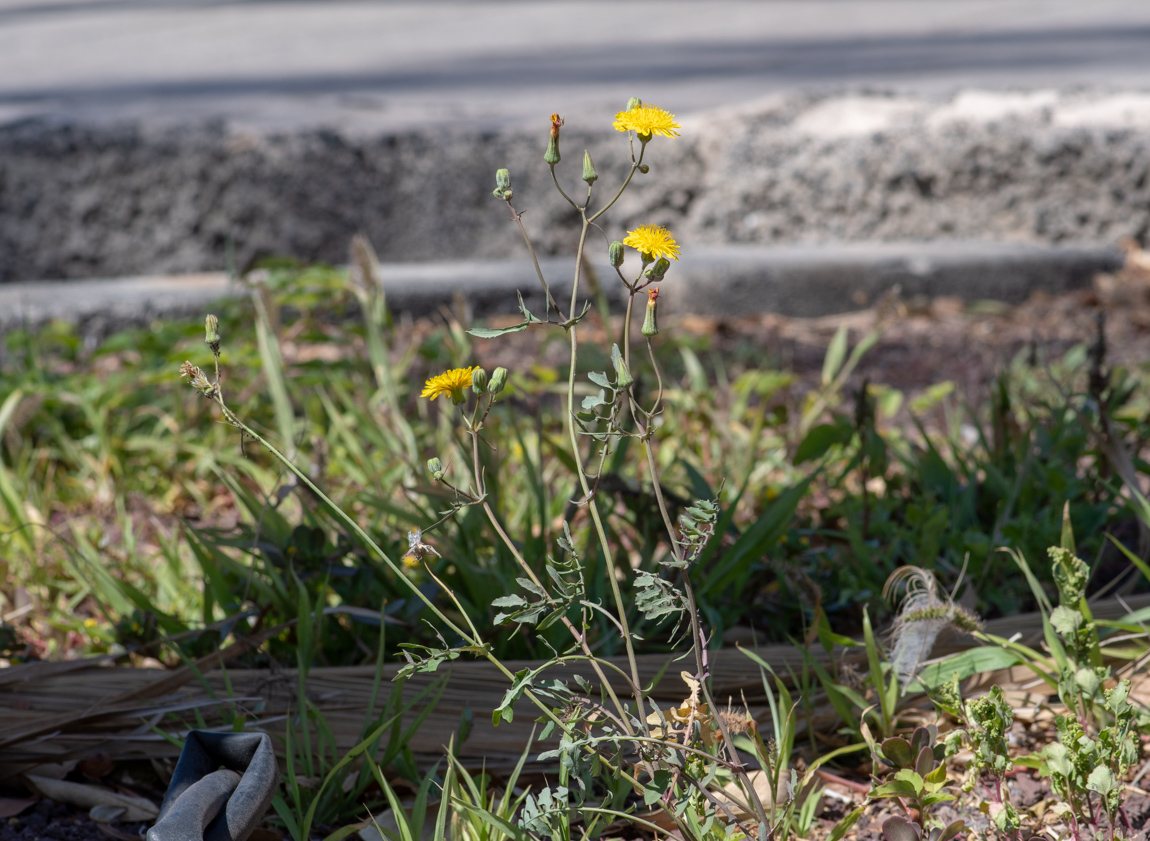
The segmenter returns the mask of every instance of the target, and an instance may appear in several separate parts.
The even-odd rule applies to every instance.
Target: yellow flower
[[[649,139],[653,134],[669,137],[679,136],[678,132],[673,130],[680,128],[673,115],[658,107],[649,105],[643,105],[633,109],[620,112],[616,115],[613,127],[620,131],[635,131],[640,137]]]
[[[473,371],[477,370],[477,366],[472,367],[452,369],[427,380],[421,395],[433,401],[440,396],[449,396],[454,404],[459,404],[465,402],[464,390],[471,387]]]
[[[650,257],[652,261],[661,257],[667,257],[678,261],[680,249],[671,233],[665,227],[649,225],[644,225],[629,233],[623,241],[625,245],[632,247]]]

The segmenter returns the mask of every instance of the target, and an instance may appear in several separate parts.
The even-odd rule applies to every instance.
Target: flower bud
[[[488,382],[488,376],[485,370],[481,368],[478,368],[472,372],[472,389],[475,394],[480,395],[486,393]]]
[[[612,241],[609,247],[609,257],[610,263],[613,267],[617,267],[621,266],[624,260],[624,247],[622,241]]]
[[[659,288],[651,288],[648,292],[649,298],[647,304],[643,324],[641,330],[642,335],[648,338],[652,337],[658,333],[657,318],[657,301],[659,293]]]
[[[664,257],[660,257],[653,266],[645,271],[644,275],[653,282],[657,282],[662,280],[670,266],[670,262]]]
[[[433,481],[440,481],[446,472],[441,461],[438,457],[434,457],[427,460],[427,468],[432,477]]]
[[[629,111],[634,110],[642,106],[642,102],[640,98],[636,97],[630,97],[625,110]]]
[[[551,115],[551,127],[548,146],[544,156],[545,162],[553,166],[561,160],[559,149],[559,143],[560,129],[564,122],[557,113]]]
[[[626,362],[621,353],[617,344],[613,344],[611,353],[613,365],[616,373],[616,388],[621,390],[627,388],[634,383],[634,379],[630,372]]]
[[[218,330],[218,318],[214,315],[210,314],[205,317],[205,337],[204,342],[212,349],[213,353],[218,353],[220,343],[221,339]]]
[[[651,168],[647,164],[640,164],[638,168],[642,174],[647,174]],[[648,139],[651,136],[647,135]]]
[[[494,196],[503,200],[508,201],[512,198],[513,192],[511,188],[509,170],[505,168],[501,168],[496,170],[496,187],[493,193]]]
[[[583,171],[582,180],[589,184],[593,184],[597,180],[598,176],[593,164],[589,151],[585,151],[583,162]]]
[[[505,386],[508,374],[508,370],[503,367],[497,367],[493,372],[488,385],[488,390],[493,396],[499,394]]]

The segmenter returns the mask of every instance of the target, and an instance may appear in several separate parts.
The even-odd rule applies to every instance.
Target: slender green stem
[[[586,639],[586,634],[575,626],[568,617],[564,616],[560,619],[589,659],[601,684],[617,709],[624,728],[630,733],[631,729],[624,706],[599,666]],[[481,504],[492,526],[525,573],[536,586],[543,588],[543,583],[507,534],[489,504],[484,497]],[[473,470],[476,482],[480,482],[480,470],[478,448],[478,428],[471,429],[472,441]],[[640,685],[636,679],[633,685],[633,693],[640,693]]]
[[[580,207],[574,200],[569,197],[559,184],[557,178],[555,170],[555,164],[550,164],[549,167],[555,187],[562,196],[572,207],[578,211],[583,212],[586,207]]]
[[[630,170],[625,180],[613,198],[602,208],[597,211],[588,218],[584,212],[584,218],[587,223],[593,223],[615,204],[629,185],[635,173],[641,165],[646,146],[643,143],[638,160],[634,161]]]
[[[590,813],[608,815],[606,816],[622,818],[630,822],[644,827],[653,832],[661,833],[668,837],[674,836],[673,832],[636,815],[609,809],[582,805],[579,811]]]
[[[631,364],[630,353],[630,337],[635,293],[633,291],[628,294],[622,333],[623,357],[629,369]]]
[[[480,641],[472,638],[449,619],[403,572],[366,532],[300,470],[285,455],[236,416],[224,403],[221,396],[217,401],[223,410],[228,421],[263,446],[278,460],[283,464],[342,521],[363,541],[408,588],[429,609],[455,633],[472,645],[483,645]]]
[[[595,500],[591,494],[584,469],[582,456],[575,424],[575,382],[578,354],[577,324],[568,329],[570,356],[567,401],[567,425],[578,478],[585,499],[603,552],[610,587],[620,621],[625,649],[631,669],[639,720],[646,730],[645,710],[634,647],[626,616],[626,609],[618,581],[617,570],[608,538]],[[590,222],[584,215],[577,249],[575,275],[572,286],[569,318],[575,317],[583,251]]]
[[[359,537],[438,619],[473,648],[478,651],[509,680],[514,681],[515,675],[490,650],[482,641],[471,637],[450,620],[398,567],[374,540],[346,513],[328,497],[278,449],[248,426],[226,406],[222,396],[217,392],[214,399],[221,408],[227,421],[262,445],[320,499],[338,519],[346,525]],[[547,717],[566,733],[571,734],[571,727],[557,715],[551,707],[528,689],[524,694]]]
[[[517,224],[525,242],[533,262],[534,267],[549,306],[554,308],[557,314],[561,314],[561,310],[558,304],[554,299],[540,267],[536,253],[531,243],[525,228],[522,223],[521,218],[521,213],[515,211],[514,207],[508,201],[508,207],[512,212],[514,220]]]
[[[652,418],[658,413],[664,390],[661,372],[655,358],[653,349],[650,338],[646,337],[646,343],[653,369],[657,379],[657,393],[655,401],[650,410],[645,412],[648,418]]]
[[[705,641],[700,623],[697,603],[688,570],[683,568],[680,575],[688,602],[688,614],[691,625],[693,641],[692,647],[695,657],[699,682],[709,709],[724,738],[724,748],[730,756],[735,771],[753,802],[757,815],[765,819],[765,811],[757,792],[738,758],[725,721],[718,713],[709,685],[709,668],[706,662]],[[686,561],[676,535],[662,491],[655,453],[655,444],[651,427],[647,424],[643,429],[643,444],[654,493],[667,533],[673,555],[679,563]]]

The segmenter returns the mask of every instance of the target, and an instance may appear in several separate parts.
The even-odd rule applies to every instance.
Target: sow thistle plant
[[[440,457],[428,460],[430,478],[450,490],[453,500],[440,521],[411,531],[407,555],[396,562],[290,460],[227,407],[219,377],[220,338],[209,315],[207,339],[216,364],[214,380],[189,361],[180,371],[195,389],[220,406],[225,420],[262,445],[341,520],[430,611],[440,643],[432,646],[407,645],[401,676],[430,671],[463,655],[485,658],[508,679],[508,690],[491,717],[496,725],[514,720],[518,701],[532,704],[544,725],[539,738],[558,741],[538,759],[559,768],[551,786],[527,794],[516,817],[515,831],[530,837],[570,838],[574,828],[594,838],[612,821],[623,817],[637,827],[666,833],[667,828],[638,811],[657,807],[683,839],[786,837],[777,796],[765,805],[731,737],[747,732],[747,715],[720,710],[711,694],[704,628],[696,604],[690,570],[714,532],[719,510],[717,499],[697,500],[674,519],[664,497],[659,474],[657,421],[663,409],[663,382],[651,342],[658,334],[658,290],[683,250],[670,230],[647,223],[608,243],[603,219],[636,177],[651,171],[645,160],[651,145],[674,139],[680,127],[671,113],[634,98],[614,118],[613,128],[627,135],[629,164],[621,183],[602,200],[597,193],[600,179],[589,150],[583,153],[579,189],[565,189],[558,174],[563,118],[552,114],[544,157],[555,188],[577,214],[579,226],[570,292],[558,293],[544,274],[521,218],[509,169],[497,169],[493,196],[504,204],[533,261],[544,300],[543,317],[533,314],[519,296],[520,323],[505,328],[470,328],[470,335],[485,340],[528,329],[563,331],[570,351],[565,400],[566,441],[578,488],[575,506],[585,514],[564,522],[555,557],[527,557],[496,514],[484,472],[481,447],[498,447],[485,436],[488,419],[509,378],[507,369],[453,368],[428,379],[420,395],[450,411],[471,452],[466,481],[453,483]],[[656,560],[661,571],[636,574],[634,605],[651,624],[668,623],[688,644],[692,667],[682,673],[690,694],[683,704],[665,711],[652,704],[635,656],[631,613],[620,586],[625,559],[616,557],[598,487],[609,457],[627,440],[637,444],[665,532],[666,551]],[[423,541],[437,525],[468,507],[478,508],[520,569],[519,591],[494,599],[495,621],[537,632],[562,625],[570,641],[537,667],[515,671],[495,657],[478,623],[424,560],[435,551]],[[592,304],[579,298],[580,281],[588,250],[602,246],[627,296],[619,337],[609,348],[611,371],[590,371],[591,394],[578,401],[581,325]],[[576,547],[586,535],[601,560],[609,594],[607,604],[589,596],[589,567]],[[615,634],[626,655],[621,666],[598,655],[591,636],[605,627]],[[421,564],[454,608],[450,614],[403,572]],[[631,341],[636,301],[645,299],[639,348]],[[451,803],[475,816],[478,808],[474,799]],[[638,380],[654,381],[640,392]]]

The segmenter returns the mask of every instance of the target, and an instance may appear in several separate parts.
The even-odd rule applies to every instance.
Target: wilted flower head
[[[652,337],[658,333],[657,318],[657,303],[659,292],[658,287],[653,287],[648,290],[649,299],[646,306],[645,314],[643,324],[641,330],[642,335],[648,338]]]
[[[187,377],[190,385],[199,391],[205,396],[210,398],[215,396],[218,393],[216,385],[210,381],[202,369],[194,365],[190,361],[186,361],[179,367],[181,377]]]
[[[408,531],[408,550],[401,559],[404,565],[410,568],[414,568],[429,554],[440,557],[439,553],[431,546],[423,541],[423,531],[417,527]]]
[[[547,163],[553,166],[559,162],[561,158],[559,147],[560,130],[565,121],[556,113],[551,115],[551,126],[548,146],[544,158]]]

